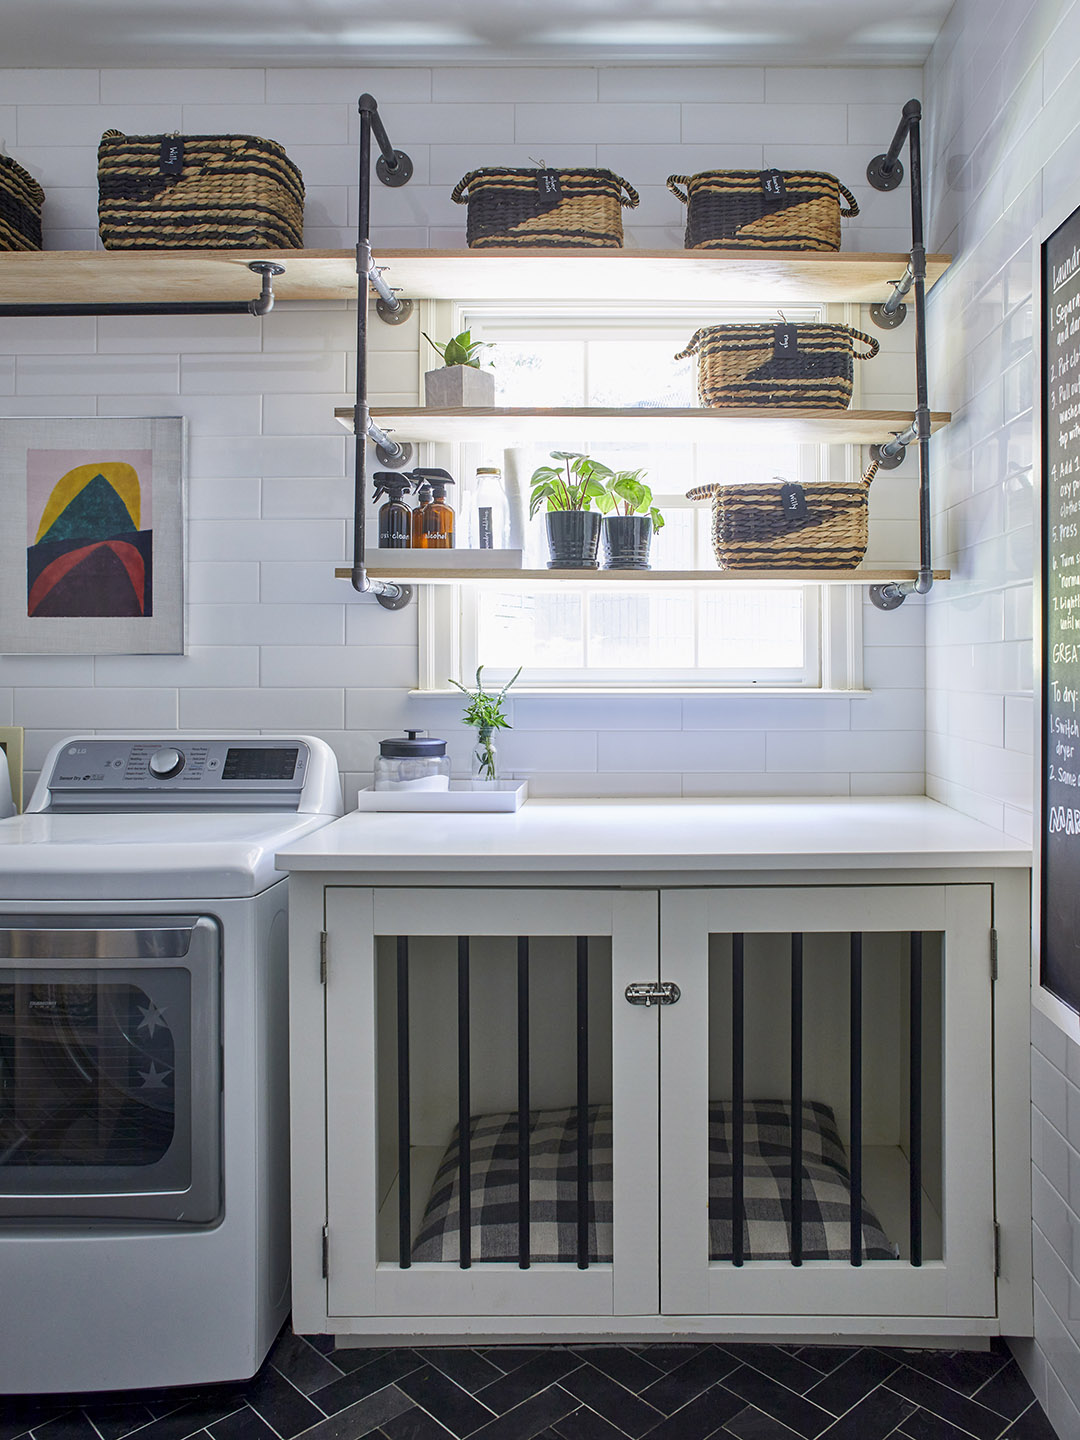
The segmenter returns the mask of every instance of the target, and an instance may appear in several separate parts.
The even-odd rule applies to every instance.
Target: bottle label
[[[492,512],[492,507],[478,507],[478,548],[485,549],[494,549],[494,542]]]

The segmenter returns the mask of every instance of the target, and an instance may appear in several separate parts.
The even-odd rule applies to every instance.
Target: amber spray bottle
[[[412,489],[413,479],[407,474],[383,471],[374,473],[375,488],[374,499],[384,494],[387,498],[378,511],[378,548],[410,548],[412,542],[411,537],[412,508],[405,502],[404,495]]]
[[[412,541],[414,548],[434,548],[445,549],[454,547],[454,512],[446,498],[447,487],[455,482],[446,470],[435,468],[417,468],[410,473],[419,484],[417,507],[412,514]]]

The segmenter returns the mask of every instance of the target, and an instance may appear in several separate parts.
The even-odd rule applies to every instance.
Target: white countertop
[[[529,872],[560,874],[639,871],[860,870],[1029,867],[1031,847],[926,798],[898,798],[530,801],[513,814],[397,814],[353,812],[278,852],[277,862],[283,870],[407,874]]]

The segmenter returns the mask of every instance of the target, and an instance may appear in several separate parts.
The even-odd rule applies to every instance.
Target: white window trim
[[[773,696],[858,696],[872,693],[863,686],[863,588],[855,585],[824,584],[805,587],[817,595],[817,649],[817,683],[726,681],[711,678],[696,680],[643,679],[569,680],[514,686],[517,694],[762,694]],[[464,683],[472,655],[463,638],[463,625],[473,612],[468,600],[472,585],[418,585],[418,686],[411,694],[417,697],[459,694],[447,681],[452,677]],[[459,333],[470,307],[466,301],[426,300],[419,302],[419,329],[435,336]],[[825,449],[830,474],[852,481],[861,473],[861,459],[857,446],[831,447]],[[442,464],[454,472],[461,446],[427,443],[420,447],[422,465]],[[859,307],[854,305],[816,306],[822,316],[859,328]],[[418,395],[423,396],[424,374],[437,363],[423,353],[429,348],[421,335],[418,351]],[[654,302],[640,306],[643,314],[694,314],[692,307],[673,307]],[[861,401],[861,366],[855,365],[852,408],[859,409]],[[505,309],[518,315],[530,307],[516,302]],[[612,310],[625,315],[626,306],[612,306]],[[605,308],[598,304],[591,307],[595,314]]]

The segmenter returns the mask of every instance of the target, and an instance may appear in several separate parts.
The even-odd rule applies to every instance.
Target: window
[[[835,615],[858,617],[845,588],[774,582],[767,587],[586,581],[533,589],[477,580],[447,596],[445,587],[428,587],[422,636],[441,639],[441,653],[425,668],[422,639],[421,688],[444,689],[449,643],[461,675],[471,675],[480,663],[493,681],[524,665],[519,687],[579,690],[747,687],[806,689],[851,684],[851,646],[843,645],[844,671],[838,677]],[[672,361],[702,323],[775,320],[777,312],[743,306],[713,313],[646,310],[631,315],[598,308],[592,313],[473,305],[454,312],[461,325],[496,344],[496,405],[514,407],[642,408],[696,406],[696,357]],[[643,468],[666,524],[654,537],[651,559],[653,571],[713,570],[710,506],[685,499],[687,490],[702,483],[768,480],[778,475],[804,484],[820,477],[828,456],[822,447],[779,436],[768,444],[671,444],[670,433],[622,442],[587,437],[572,445],[617,469]],[[548,557],[543,525],[527,523],[530,475],[561,444],[555,420],[550,443],[496,451],[482,442],[459,445],[449,467],[460,479],[459,504],[467,528],[471,480],[478,465],[500,464],[518,516],[526,569],[544,570]],[[821,319],[823,307],[800,306],[784,310],[787,321]]]

